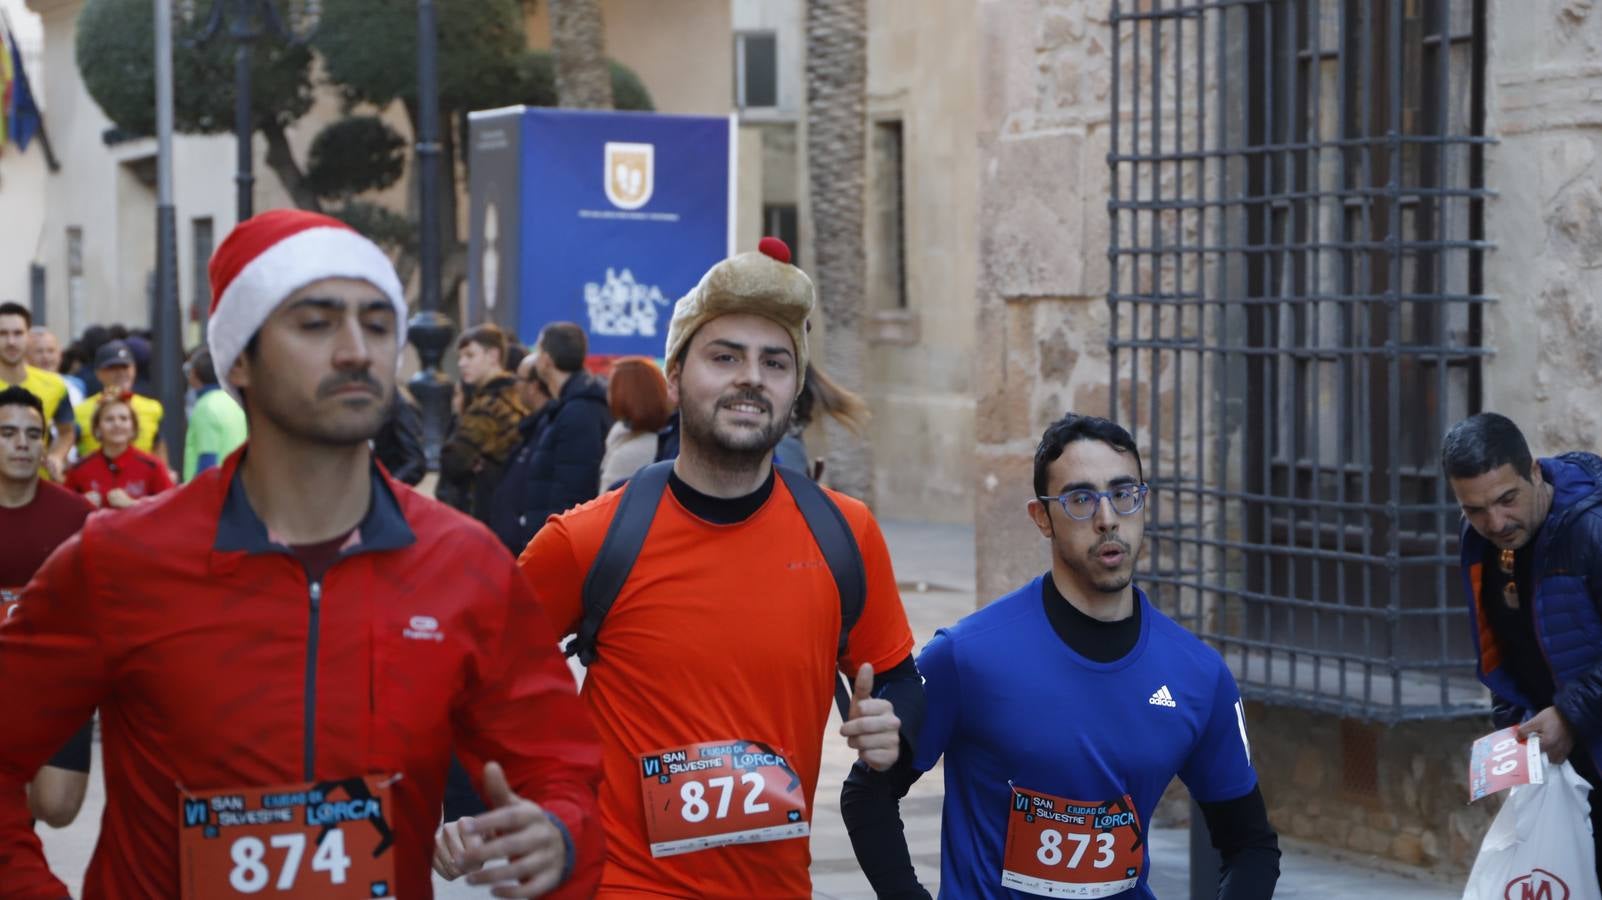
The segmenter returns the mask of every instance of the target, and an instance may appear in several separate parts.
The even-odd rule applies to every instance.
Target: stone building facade
[[[1415,132],[1432,116],[1467,135],[1458,147],[1413,153],[1380,129],[1363,164],[1406,166],[1439,152],[1438,183],[1458,186],[1459,206],[1421,207],[1417,198],[1387,201],[1410,237],[1390,244],[1377,237],[1362,252],[1394,252],[1400,279],[1418,280],[1421,258],[1440,266],[1431,297],[1454,311],[1433,319],[1409,306],[1392,320],[1405,326],[1371,348],[1287,349],[1299,311],[1287,302],[1266,335],[1245,336],[1252,317],[1205,323],[1160,311],[1134,333],[1119,296],[1232,298],[1244,289],[1228,263],[1249,227],[1205,210],[1228,209],[1243,183],[1233,162],[1191,169],[1183,150],[1213,141],[1216,124],[1244,101],[1219,75],[1240,59],[1256,66],[1261,33],[1171,39],[1159,52],[1129,19],[1197,5],[1159,0],[979,0],[979,221],[975,372],[977,410],[974,484],[980,597],[994,597],[1047,566],[1046,549],[1024,517],[1034,447],[1045,424],[1068,410],[1104,414],[1116,408],[1144,446],[1166,445],[1165,477],[1194,477],[1188,557],[1148,539],[1148,585],[1206,630],[1270,643],[1273,627],[1228,618],[1269,593],[1309,606],[1319,586],[1285,584],[1281,568],[1255,582],[1257,562],[1293,552],[1349,571],[1361,533],[1321,545],[1328,524],[1290,518],[1257,531],[1202,498],[1251,493],[1236,465],[1263,435],[1248,428],[1261,397],[1267,418],[1302,416],[1353,432],[1352,446],[1325,447],[1287,471],[1345,470],[1385,449],[1407,462],[1398,484],[1427,483],[1437,423],[1473,409],[1504,410],[1522,423],[1538,454],[1602,447],[1602,356],[1602,103],[1602,12],[1583,2],[1489,0],[1478,23],[1471,3],[1406,4],[1440,17],[1446,41],[1408,32],[1423,47],[1451,45],[1450,57],[1403,65],[1399,93],[1446,72],[1439,112],[1399,103],[1390,134]],[[1262,679],[1263,650],[1225,651],[1247,691],[1254,757],[1280,834],[1454,878],[1466,873],[1496,802],[1466,806],[1467,744],[1490,729],[1483,690],[1471,681],[1468,619],[1448,562],[1423,566],[1406,559],[1450,559],[1456,528],[1448,494],[1428,489],[1415,531],[1394,513],[1392,549],[1365,549],[1373,603],[1389,607],[1366,647],[1329,650],[1390,677],[1378,701]],[[1287,395],[1291,374],[1252,367],[1254,355],[1339,367],[1343,358],[1399,381],[1391,396],[1396,422],[1386,422],[1383,390],[1360,397],[1376,418],[1351,424],[1334,391],[1316,377]],[[1329,92],[1344,84],[1331,45],[1349,37],[1315,0],[1267,3],[1284,34],[1324,34]],[[1110,156],[1120,127],[1126,156],[1130,132],[1152,135],[1155,108],[1169,115],[1152,183],[1112,181],[1138,164]],[[1143,268],[1114,251],[1149,239],[1113,231],[1115,221],[1164,230],[1154,262]],[[1366,201],[1350,196],[1295,221],[1297,194],[1287,189],[1278,197],[1295,227],[1331,223]],[[1252,342],[1238,372],[1192,365],[1190,351]],[[1403,671],[1422,645],[1459,665],[1450,680]],[[1300,639],[1320,612],[1262,611]],[[1298,175],[1315,195],[1341,159],[1336,151]],[[1115,213],[1108,204],[1195,197],[1200,202]],[[1316,678],[1338,667],[1291,653],[1290,669]],[[1176,74],[1141,79],[1140,67],[1158,51]],[[1337,252],[1306,277],[1333,285]],[[1410,256],[1414,241],[1451,243],[1432,257]],[[1341,108],[1315,109],[1309,121],[1334,127]],[[1433,210],[1439,233],[1420,232],[1419,209]],[[1174,108],[1189,101],[1210,112],[1202,123]],[[1271,69],[1271,84],[1296,89],[1295,75]],[[1115,68],[1126,93],[1115,118]],[[1383,311],[1358,323],[1383,330]],[[1370,296],[1354,309],[1389,310]],[[1396,713],[1414,700],[1431,713]],[[1288,249],[1308,238],[1272,237]]]

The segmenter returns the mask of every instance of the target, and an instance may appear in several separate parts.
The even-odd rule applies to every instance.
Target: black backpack
[[[632,570],[668,484],[674,461],[669,459],[644,467],[628,482],[601,547],[587,574],[582,593],[583,613],[578,630],[566,652],[588,667],[597,658],[596,635]],[[845,657],[850,631],[862,613],[866,591],[865,567],[853,533],[840,510],[818,485],[801,473],[776,464],[775,470],[791,493],[836,582],[841,602],[841,629],[837,649],[837,660]],[[843,676],[836,679],[835,694],[843,718],[850,706],[850,691]]]

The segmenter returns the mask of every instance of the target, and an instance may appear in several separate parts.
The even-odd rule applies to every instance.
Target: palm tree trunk
[[[599,0],[550,0],[551,35],[559,106],[566,108],[586,108],[609,109],[613,107],[610,71],[604,52],[604,31]]]
[[[866,38],[867,19],[865,0],[808,0],[806,11],[807,153],[809,191],[814,228],[815,280],[826,328],[823,367],[842,385],[861,393],[865,351],[863,335],[865,259],[864,228]],[[827,416],[828,477],[832,487],[871,503],[873,499],[873,464],[869,444]]]

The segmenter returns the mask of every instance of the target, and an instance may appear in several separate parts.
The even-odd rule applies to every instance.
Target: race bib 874
[[[388,819],[392,778],[369,776],[326,782],[181,793],[179,806],[180,876],[183,900],[227,900],[256,896],[340,900],[386,898],[394,894],[393,833]]]
[[[1006,887],[1037,896],[1091,898],[1112,896],[1136,887],[1146,854],[1144,834],[1130,796],[1100,803],[1073,800],[1014,787],[1010,806],[1001,884]]]
[[[782,753],[756,741],[733,740],[708,742],[646,754],[639,757],[648,838],[653,857],[657,858],[734,844],[768,842],[808,836],[807,798],[801,780]]]

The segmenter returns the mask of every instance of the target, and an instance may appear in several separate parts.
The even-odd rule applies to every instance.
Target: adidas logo
[[[1165,707],[1175,708],[1177,705],[1168,687],[1165,684],[1149,697],[1149,704]]]

